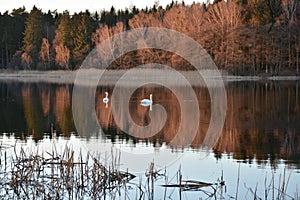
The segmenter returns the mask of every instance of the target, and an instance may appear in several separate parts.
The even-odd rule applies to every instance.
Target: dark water
[[[298,83],[292,82],[233,82],[226,85],[227,95],[227,114],[223,132],[213,149],[216,157],[220,157],[223,152],[232,153],[235,159],[251,162],[255,157],[258,163],[269,159],[274,165],[278,159],[283,159],[300,167],[300,123],[300,97]],[[13,133],[16,138],[26,139],[27,136],[31,136],[37,142],[51,133],[51,126],[56,131],[56,135],[68,137],[72,134],[78,135],[74,123],[72,113],[72,85],[68,85],[25,83],[0,83],[0,133]],[[129,106],[131,117],[137,124],[144,126],[150,123],[149,108],[140,106],[138,101],[144,97],[148,98],[150,93],[155,93],[154,102],[162,105],[166,109],[168,116],[167,122],[162,130],[155,136],[146,140],[154,146],[170,142],[177,130],[180,123],[180,107],[176,98],[168,88],[158,87],[145,87],[136,91],[129,102]],[[135,138],[120,131],[114,122],[110,105],[106,109],[102,99],[106,90],[110,92],[114,89],[110,87],[98,88],[95,100],[97,119],[105,133],[106,137],[115,142],[123,138],[135,142],[139,142],[139,138]],[[200,129],[191,144],[192,149],[199,148],[209,124],[210,120],[210,97],[206,88],[194,88],[198,96],[200,112]],[[86,132],[87,136],[79,135],[81,137],[90,137],[94,134]]]
[[[192,114],[183,114],[180,109],[180,105],[177,98],[169,89],[156,85],[142,87],[134,92],[129,102],[129,114],[136,124],[147,127],[151,122],[149,107],[142,107],[139,102],[142,98],[149,98],[149,94],[153,94],[153,103],[163,105],[167,114],[167,122],[159,132],[150,138],[133,137],[130,133],[132,127],[125,118],[122,125],[127,128],[127,134],[117,126],[113,117],[111,105],[106,105],[101,101],[105,96],[104,92],[112,93],[114,87],[98,87],[95,97],[95,107],[96,115],[91,119],[100,124],[102,130],[91,129],[87,122],[82,121],[84,131],[76,129],[72,112],[72,85],[39,83],[28,83],[4,82],[0,83],[0,138],[2,143],[7,142],[9,138],[23,144],[29,140],[37,144],[41,143],[48,138],[63,138],[64,141],[73,140],[88,146],[103,144],[122,146],[131,151],[153,151],[159,154],[161,149],[169,149],[171,154],[184,155],[180,161],[176,159],[174,167],[178,162],[191,178],[196,178],[216,179],[223,169],[228,176],[234,177],[229,183],[235,184],[237,173],[237,163],[241,163],[242,174],[245,178],[244,182],[254,187],[257,180],[252,175],[265,177],[266,173],[276,172],[281,173],[284,168],[290,169],[292,174],[291,185],[291,192],[294,193],[300,167],[300,98],[298,82],[289,81],[275,82],[257,82],[226,82],[227,104],[226,120],[221,134],[212,149],[204,150],[202,144],[209,126],[211,117],[211,103],[208,90],[203,87],[195,87],[194,90],[197,96],[200,113],[199,127],[191,141],[189,137],[182,137],[181,145],[175,145],[171,143],[179,128],[182,117],[190,121],[194,120]],[[185,88],[178,88],[182,93],[186,92]],[[235,185],[232,190],[234,195]],[[126,93],[126,87],[122,92]],[[187,134],[191,130],[186,130]]]

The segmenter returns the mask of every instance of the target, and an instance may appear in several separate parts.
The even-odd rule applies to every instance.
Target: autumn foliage
[[[0,15],[0,23],[1,27],[0,34],[0,49],[1,53],[0,62],[0,68],[27,69],[38,69],[42,70],[57,69],[75,69],[79,68],[86,55],[98,44],[118,33],[136,28],[147,27],[162,27],[175,30],[185,34],[197,41],[211,56],[220,69],[224,69],[233,74],[240,75],[256,75],[260,74],[279,75],[286,74],[293,75],[299,73],[300,42],[299,32],[300,24],[300,5],[299,0],[223,0],[208,4],[195,3],[191,5],[186,5],[172,2],[165,8],[155,5],[151,8],[139,10],[135,7],[117,11],[112,7],[110,11],[92,13],[88,11],[71,14],[67,11],[62,13],[52,12],[44,13],[35,6],[28,14],[23,7]],[[192,70],[192,66],[179,56],[171,53],[153,49],[143,49],[134,52],[130,52],[115,61],[111,66],[112,69],[120,69],[133,67],[145,63],[158,62],[182,70]]]

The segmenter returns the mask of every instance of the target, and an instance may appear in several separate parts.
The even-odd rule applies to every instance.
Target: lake
[[[216,183],[223,177],[226,186],[220,195],[227,199],[237,195],[242,199],[253,199],[254,191],[261,198],[265,198],[265,191],[268,191],[268,197],[272,197],[272,190],[276,197],[284,179],[287,185],[285,199],[295,197],[299,186],[300,172],[300,104],[299,83],[295,81],[231,81],[225,82],[227,101],[226,117],[220,134],[215,134],[212,142],[207,143],[208,133],[213,116],[211,99],[209,90],[205,87],[199,86],[193,86],[197,101],[189,98],[189,90],[183,86],[176,86],[177,96],[170,89],[157,84],[148,84],[134,90],[128,101],[124,103],[121,98],[112,102],[105,104],[102,100],[107,92],[110,99],[114,89],[113,86],[98,86],[94,97],[95,107],[93,112],[87,102],[81,95],[81,104],[74,107],[73,102],[73,84],[38,83],[10,81],[0,81],[0,141],[2,145],[14,145],[18,148],[34,149],[38,147],[42,151],[46,151],[52,148],[54,142],[57,149],[62,149],[66,144],[71,145],[76,152],[82,151],[100,155],[106,163],[113,152],[120,155],[119,168],[127,170],[141,179],[152,161],[156,168],[166,172],[170,182],[176,182],[176,175],[180,169],[183,180],[192,180]],[[172,199],[190,199],[209,198],[204,191],[186,191],[179,195],[176,188],[169,188],[166,193]],[[165,179],[155,182],[154,199],[164,199],[165,189],[161,185],[166,183]],[[153,108],[140,106],[140,100],[145,98],[149,99],[151,93],[153,97]],[[148,136],[143,133],[135,134],[136,130],[149,125],[151,133],[156,130],[154,135]],[[133,90],[128,86],[124,86],[119,92],[120,98]],[[199,109],[199,118],[193,114],[194,110],[191,105],[196,103]],[[273,181],[276,188],[264,190]],[[132,199],[136,198],[135,189],[129,195]],[[8,156],[13,153],[13,148],[7,148]],[[163,112],[154,106],[159,105],[164,107]],[[182,134],[178,140],[174,141],[180,130]],[[184,99],[183,104],[177,99],[180,95]],[[91,116],[86,116],[84,112],[90,112]],[[195,121],[199,126],[194,130]],[[74,117],[81,120],[77,123]],[[181,123],[187,123],[182,128]],[[137,177],[133,182],[139,182]]]

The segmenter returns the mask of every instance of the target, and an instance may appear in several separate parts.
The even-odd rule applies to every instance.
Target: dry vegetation
[[[21,148],[20,152],[16,152],[16,146],[3,145],[1,142],[0,163],[0,198],[11,199],[91,199],[114,199],[118,198],[125,199],[154,199],[158,196],[154,192],[160,187],[164,188],[164,192],[158,195],[161,199],[177,198],[182,199],[186,192],[194,192],[196,196],[207,199],[238,199],[239,189],[245,187],[248,191],[245,196],[256,199],[293,199],[298,200],[298,190],[292,195],[286,193],[291,174],[287,175],[285,171],[283,175],[279,174],[279,180],[278,185],[275,185],[275,176],[273,172],[271,179],[267,176],[265,177],[264,188],[264,197],[258,196],[258,182],[255,188],[248,186],[246,182],[242,187],[239,183],[240,173],[238,171],[238,177],[235,197],[227,193],[223,172],[220,178],[214,183],[192,180],[183,180],[181,166],[173,177],[168,177],[166,171],[156,169],[155,164],[151,163],[143,176],[140,176],[138,182],[135,175],[119,169],[120,163],[120,154],[112,152],[110,164],[106,166],[102,164],[107,161],[101,161],[100,156],[95,156],[88,154],[85,157],[80,151],[78,158],[75,158],[75,153],[67,144],[60,155],[54,150],[50,152],[34,153]],[[6,150],[9,148],[14,148],[15,155],[7,155]]]

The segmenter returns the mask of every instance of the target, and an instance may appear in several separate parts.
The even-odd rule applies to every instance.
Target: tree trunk
[[[8,44],[5,44],[6,58],[5,68],[7,68],[9,61],[9,51],[7,45]]]
[[[299,52],[297,52],[296,55],[296,74],[298,77],[299,67]]]
[[[3,69],[4,67],[4,50],[2,48],[1,53],[1,65]]]
[[[290,24],[289,22],[288,29],[288,67],[290,70],[291,64],[291,59],[292,61],[291,56],[291,37],[290,28]]]

